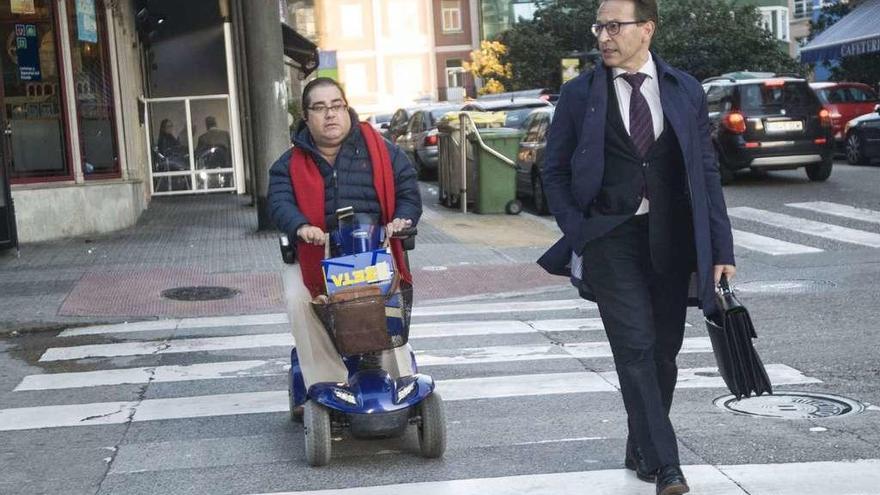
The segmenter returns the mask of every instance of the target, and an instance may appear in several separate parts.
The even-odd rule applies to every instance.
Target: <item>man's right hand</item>
[[[321,228],[306,224],[297,229],[296,235],[305,242],[317,245],[324,245],[325,234]]]

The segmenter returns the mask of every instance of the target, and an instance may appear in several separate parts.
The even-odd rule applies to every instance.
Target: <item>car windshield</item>
[[[815,102],[811,90],[807,84],[800,82],[787,82],[779,85],[773,85],[765,83],[742,85],[741,90],[741,109],[748,112],[778,112],[782,109],[799,108],[807,107]]]
[[[533,111],[535,107],[525,107],[523,108],[518,108],[506,110],[505,122],[504,127],[519,129],[529,114]]]
[[[381,114],[379,115],[374,115],[373,120],[378,124],[380,124],[390,122],[391,118],[392,118],[392,114]]]

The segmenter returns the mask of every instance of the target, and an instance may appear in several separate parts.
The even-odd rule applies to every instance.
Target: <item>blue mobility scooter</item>
[[[381,368],[381,352],[407,344],[413,288],[399,284],[390,251],[380,247],[384,229],[374,222],[340,221],[340,225],[330,236],[332,248],[323,263],[329,286],[336,282],[366,279],[381,279],[384,271],[386,283],[360,284],[362,288],[368,285],[379,286],[373,295],[333,302],[333,295],[323,304],[312,304],[347,368],[349,374],[347,383],[315,383],[306,390],[296,348],[291,350],[291,365],[288,382],[291,420],[303,423],[307,462],[312,466],[324,466],[331,460],[331,433],[347,430],[356,438],[385,438],[403,435],[411,425],[417,427],[421,455],[428,458],[438,458],[444,454],[446,442],[445,418],[442,400],[430,376],[418,373],[414,355],[410,352],[414,375],[396,378]],[[394,237],[403,239],[404,250],[414,249],[415,228],[399,233]],[[295,256],[289,242],[282,237],[282,255],[286,262],[295,262]],[[366,270],[351,270],[358,262]],[[356,271],[366,272],[368,277],[357,276]],[[328,274],[335,267],[339,275]]]

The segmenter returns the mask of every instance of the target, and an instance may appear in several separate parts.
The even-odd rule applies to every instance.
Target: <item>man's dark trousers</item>
[[[680,464],[675,434],[668,416],[677,379],[676,356],[682,346],[690,269],[676,268],[662,274],[655,269],[651,260],[648,214],[633,217],[607,234],[588,243],[584,252],[584,279],[592,288],[613,354],[628,419],[630,439],[639,446],[647,468],[651,470],[670,464]]]

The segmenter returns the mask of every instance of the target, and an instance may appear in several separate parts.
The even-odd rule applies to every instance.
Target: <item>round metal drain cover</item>
[[[818,393],[788,392],[779,392],[772,395],[767,395],[745,399],[737,401],[735,397],[731,395],[718,398],[714,402],[719,408],[743,415],[783,419],[814,419],[835,418],[857,414],[864,410],[865,406],[860,402],[840,396]]]
[[[191,286],[189,287],[180,287],[169,289],[162,291],[161,296],[164,298],[181,301],[208,301],[226,299],[232,298],[241,292],[234,288],[218,286]]]
[[[834,283],[830,281],[812,280],[778,280],[776,281],[752,281],[735,284],[734,290],[746,293],[802,293],[817,292],[835,287]]]

